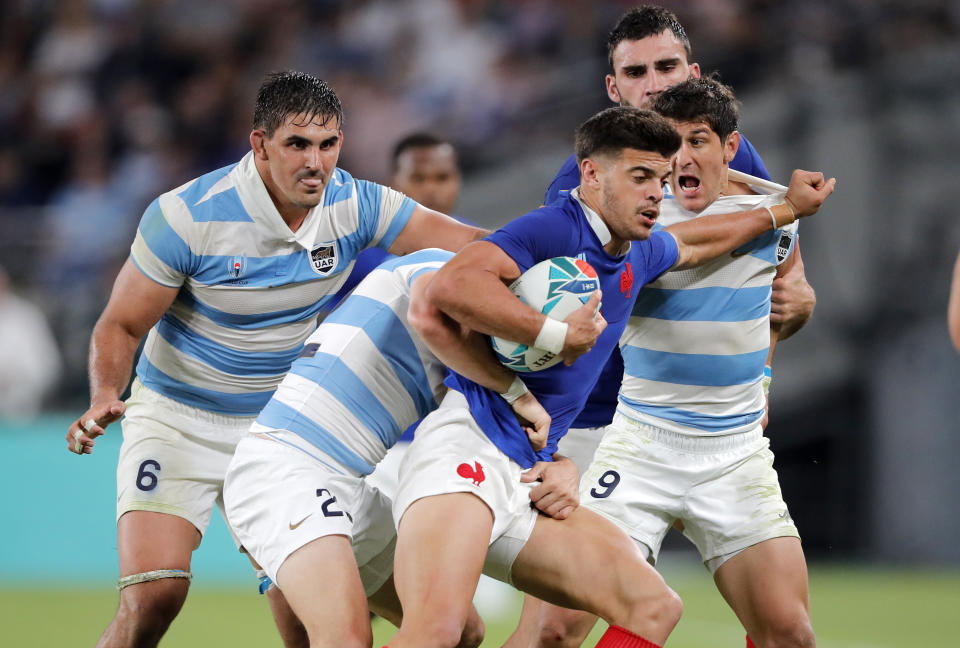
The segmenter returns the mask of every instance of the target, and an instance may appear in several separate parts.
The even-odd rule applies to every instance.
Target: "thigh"
[[[799,539],[791,537],[778,537],[749,547],[720,566],[714,576],[718,588],[751,636],[758,637],[764,636],[769,628],[788,627],[809,623],[809,601],[806,563]]]
[[[685,498],[684,533],[698,548],[705,562],[714,570],[717,565],[717,558],[736,552],[770,539],[780,537],[800,537],[782,496],[777,474],[773,466],[773,457],[766,438],[761,437],[743,447],[718,453],[708,458],[712,465],[704,473],[705,477],[689,490]]]
[[[620,594],[630,590],[658,595],[668,589],[662,578],[646,561],[640,547],[614,523],[583,507],[579,507],[570,517],[562,521],[540,515],[528,541],[517,557],[513,567],[512,580],[516,587],[554,605],[587,611],[607,619],[625,612],[616,608],[622,600]]]
[[[305,626],[314,646],[324,645],[335,646],[354,645],[357,637],[364,639],[367,645],[371,642],[368,610],[365,595],[349,538],[341,535],[331,535],[315,539],[297,549],[284,561],[277,574],[277,584],[290,606]]]
[[[121,576],[125,576],[163,569],[189,571],[192,552],[200,541],[200,533],[192,523],[177,516],[145,511],[130,511],[121,517],[118,523],[118,556]],[[185,588],[189,582],[183,579],[182,583]]]

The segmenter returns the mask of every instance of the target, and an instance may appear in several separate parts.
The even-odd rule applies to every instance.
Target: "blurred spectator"
[[[12,292],[6,271],[0,268],[0,417],[16,419],[33,417],[39,413],[45,394],[56,384],[61,365],[61,360],[56,341],[51,332],[45,316],[39,307]]]

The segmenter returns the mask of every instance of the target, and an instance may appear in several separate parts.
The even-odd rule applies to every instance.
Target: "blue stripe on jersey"
[[[191,274],[200,264],[202,258],[193,253],[186,242],[172,229],[167,221],[159,204],[159,198],[153,201],[145,211],[139,226],[139,231],[150,250],[162,261],[176,271],[185,274]]]
[[[762,234],[734,250],[734,254],[748,254],[767,262],[772,265],[777,265],[776,256],[776,244],[779,239],[781,234],[780,230],[772,230]]]
[[[190,210],[192,215],[196,218],[193,209],[212,187],[219,182],[237,166],[237,162],[230,165],[206,174],[198,178],[193,182],[183,191],[178,194]],[[241,220],[252,220],[241,205],[241,213],[247,217]]]
[[[759,421],[762,417],[764,410],[759,410],[745,414],[733,416],[720,416],[710,415],[674,407],[652,405],[627,398],[621,394],[619,399],[632,409],[652,416],[709,432],[718,432],[732,429]]]
[[[220,392],[187,384],[173,378],[161,371],[148,360],[146,354],[141,354],[136,371],[137,377],[145,386],[176,401],[205,410],[233,416],[253,416],[258,414],[274,393],[274,390],[263,392],[252,392],[240,394]]]
[[[414,402],[419,416],[424,416],[435,408],[436,404],[431,387],[416,347],[402,323],[388,306],[376,300],[355,293],[323,322],[341,324],[361,328],[367,333],[371,340],[380,341],[377,348],[388,362]]]
[[[761,380],[762,372],[768,353],[768,349],[747,353],[728,355],[689,354],[658,351],[627,345],[621,347],[625,368],[625,374],[638,378],[655,381],[676,384],[718,387],[745,384]]]
[[[197,299],[195,295],[186,290],[182,290],[177,296],[177,300],[187,306],[192,310],[208,318],[215,323],[224,327],[247,330],[253,330],[302,321],[315,318],[323,309],[332,296],[327,295],[303,308],[285,310],[266,313],[244,314],[226,312],[212,307]]]
[[[293,283],[299,284],[322,278],[312,270],[308,251],[303,248],[291,254],[262,257],[244,256],[245,266],[240,277],[234,277],[229,273],[237,257],[224,255],[206,255],[198,259],[198,266],[193,273],[193,280],[205,285],[225,284],[241,285],[245,288],[269,288]],[[338,254],[340,258],[337,269],[328,276],[336,275],[351,262]]]
[[[286,430],[298,435],[324,452],[332,458],[348,468],[362,475],[370,474],[375,467],[366,462],[354,452],[348,448],[333,435],[315,422],[292,408],[272,398],[257,418],[257,422],[271,428]]]
[[[379,222],[379,216],[381,209],[381,203],[383,195],[383,186],[376,183],[360,180],[354,180],[357,191],[357,200],[359,213],[366,213],[375,214],[376,218],[370,219],[365,223],[361,223],[361,228],[365,225],[372,225],[374,228]],[[374,232],[370,231],[367,237],[372,237]]]
[[[338,168],[336,168],[330,180],[327,185],[324,197],[324,206],[328,206],[349,199],[353,194],[353,181],[350,175]]]
[[[764,286],[740,288],[711,287],[690,289],[664,289],[647,286],[640,292],[632,312],[633,316],[649,317],[662,320],[675,321],[738,322],[766,317],[769,313],[771,290],[771,286]]]
[[[285,351],[263,352],[239,351],[217,343],[198,334],[168,312],[161,319],[156,326],[157,333],[173,347],[213,368],[223,372],[239,376],[273,376],[285,373],[301,351],[302,345]]]
[[[246,209],[242,203],[235,186],[212,196],[208,199],[196,205],[187,204],[194,222],[254,222],[252,217],[247,213]]]
[[[400,206],[398,209],[394,218],[378,244],[378,247],[385,249],[389,248],[406,225],[418,203],[406,197],[405,196]]]
[[[392,446],[400,432],[397,421],[357,375],[339,357],[326,353],[318,353],[311,358],[300,358],[291,366],[290,373],[301,376],[319,385],[332,395],[387,447]]]

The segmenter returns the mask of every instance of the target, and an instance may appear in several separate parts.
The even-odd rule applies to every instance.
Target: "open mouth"
[[[679,176],[677,184],[681,191],[686,194],[693,194],[698,190],[701,184],[699,178],[688,175]]]
[[[649,226],[653,226],[659,214],[658,209],[650,208],[651,209],[646,209],[640,212],[640,214],[644,219],[644,223]]]

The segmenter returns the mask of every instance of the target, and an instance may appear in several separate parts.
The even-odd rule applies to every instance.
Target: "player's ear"
[[[729,164],[733,160],[739,147],[740,139],[740,135],[738,131],[734,131],[728,135],[724,143],[723,149],[723,164]]]
[[[700,78],[701,74],[700,67],[698,63],[690,63],[689,66],[689,73],[690,78]]]
[[[597,161],[591,158],[585,158],[580,164],[580,184],[585,186],[594,187],[599,186],[599,175],[601,170]]]
[[[267,138],[265,132],[261,129],[254,129],[250,135],[250,144],[255,156],[256,157],[262,160],[268,160],[267,150],[266,152],[265,142]]]
[[[612,74],[606,74],[605,83],[608,96],[611,101],[619,105],[621,101],[618,89],[616,83],[616,77]]]

